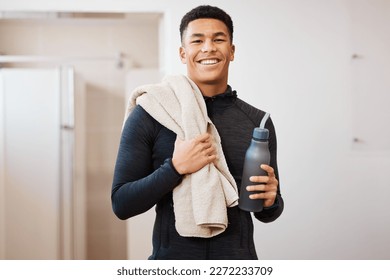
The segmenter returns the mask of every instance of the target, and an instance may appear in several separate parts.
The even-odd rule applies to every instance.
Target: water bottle
[[[248,191],[246,190],[246,186],[260,184],[249,181],[250,176],[268,176],[267,172],[260,168],[260,164],[265,164],[269,165],[270,161],[270,154],[268,144],[269,133],[268,129],[264,128],[266,122],[269,116],[269,113],[266,113],[261,122],[259,127],[255,128],[253,134],[251,142],[246,152],[243,170],[239,201],[239,208],[246,211],[253,212],[258,212],[262,211],[263,207],[263,199],[250,199],[248,195],[254,194],[260,192]]]

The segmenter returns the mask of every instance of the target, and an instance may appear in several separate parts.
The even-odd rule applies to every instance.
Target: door
[[[65,150],[61,123],[64,118],[64,110],[61,110],[61,99],[63,99],[64,78],[60,68],[50,69],[18,69],[0,69],[0,130],[1,134],[0,151],[0,187],[1,195],[0,214],[1,220],[0,237],[1,241],[0,258],[7,259],[59,259],[64,257],[65,243],[69,238],[69,233],[70,216],[66,210],[70,207],[63,197],[70,197],[71,173],[67,172],[62,161]]]

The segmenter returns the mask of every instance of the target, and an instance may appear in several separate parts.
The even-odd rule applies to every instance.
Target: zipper
[[[214,104],[213,104],[216,98],[217,97],[209,97],[206,102],[206,104],[208,115],[211,121],[213,121],[213,110],[214,112],[213,108]]]

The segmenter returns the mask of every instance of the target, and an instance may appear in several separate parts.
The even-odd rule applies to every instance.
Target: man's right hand
[[[214,161],[217,157],[216,150],[212,136],[208,133],[204,133],[192,139],[188,140],[182,140],[177,137],[175,143],[173,155],[172,160],[173,165],[178,173],[183,175],[193,173],[199,170],[208,164]]]

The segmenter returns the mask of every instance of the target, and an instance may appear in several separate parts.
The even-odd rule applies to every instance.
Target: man
[[[228,223],[221,233],[208,237],[198,237],[179,233],[176,225],[179,219],[178,213],[174,211],[178,202],[174,201],[172,193],[181,187],[185,180],[210,166],[216,165],[221,156],[218,152],[218,146],[212,133],[208,130],[190,139],[183,139],[151,116],[152,110],[147,111],[138,104],[131,112],[124,125],[116,164],[111,196],[114,213],[121,219],[126,219],[144,212],[156,205],[156,217],[153,233],[153,252],[149,259],[257,259],[253,238],[253,225],[251,213],[240,210],[236,203],[226,207]],[[228,76],[229,64],[234,58],[235,47],[233,43],[233,24],[229,15],[219,8],[210,6],[200,6],[188,12],[183,18],[180,27],[182,45],[179,51],[181,61],[186,64],[189,81],[194,83],[203,96],[202,101],[207,109],[207,114],[218,132],[223,152],[222,158],[226,159],[228,169],[239,189],[241,181],[245,152],[250,142],[253,129],[258,126],[265,113],[240,100],[228,84]],[[251,195],[250,199],[264,199],[264,210],[253,214],[255,218],[263,222],[272,222],[281,215],[284,205],[279,186],[276,153],[276,137],[273,122],[269,119],[266,125],[270,132],[269,146],[271,157],[270,165],[261,165],[269,176],[252,176],[251,181],[257,183],[247,189],[251,191],[261,191],[260,193]]]

